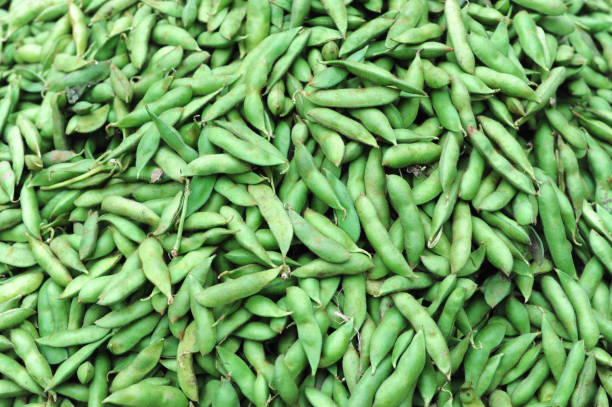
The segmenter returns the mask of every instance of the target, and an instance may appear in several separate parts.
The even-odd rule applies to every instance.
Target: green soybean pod
[[[416,27],[408,29],[399,34],[391,39],[395,41],[404,44],[420,44],[426,41],[435,39],[441,36],[443,31],[442,27],[434,23],[428,22]]]
[[[387,166],[391,168],[402,168],[416,164],[430,164],[439,159],[442,148],[437,144],[430,142],[417,142],[413,143],[404,143],[388,148],[383,154],[383,166]]]
[[[547,242],[555,266],[567,274],[573,277],[577,275],[571,254],[571,246],[564,233],[559,233],[559,230],[563,230],[561,215],[558,202],[557,197],[550,180],[545,180],[540,186],[540,194],[538,197],[539,215],[541,220],[545,238]]]
[[[233,231],[236,239],[241,246],[250,251],[267,264],[271,266],[274,266],[266,251],[256,237],[253,231],[244,222],[244,221],[238,212],[234,208],[227,206],[223,206],[220,210],[220,214],[225,217],[228,224],[229,229]]]
[[[71,247],[68,239],[64,236],[60,235],[55,238],[50,242],[49,247],[62,263],[73,269],[81,272],[82,273],[88,273],[88,271],[84,264],[80,260],[78,252]]]
[[[375,207],[377,215],[385,228],[389,228],[390,222],[389,206],[385,192],[385,177],[384,170],[381,164],[382,155],[380,149],[371,149],[367,158],[364,176],[365,195]]]
[[[524,82],[526,78],[519,65],[513,63],[512,60],[496,47],[494,42],[484,35],[473,33],[469,35],[469,42],[475,54],[488,68],[480,67],[479,68],[489,69],[497,71],[501,74],[506,75],[511,75],[506,78],[508,83],[519,83],[518,81],[514,81],[510,78],[519,79]],[[486,75],[481,75],[485,72],[481,69],[476,75],[488,85],[493,86],[487,82]]]
[[[526,193],[531,195],[535,194],[535,190],[531,181],[526,175],[519,171],[503,156],[494,149],[492,144],[484,134],[472,126],[467,126],[467,130],[470,140],[492,167],[511,184],[516,188]]]
[[[537,221],[537,215],[538,209],[537,204],[537,200],[534,196],[529,196],[519,191],[515,197],[512,204],[513,216],[516,221],[519,225],[524,226],[531,224],[535,224]]]
[[[476,148],[472,148],[469,157],[467,167],[461,179],[461,183],[459,189],[459,197],[464,200],[472,200],[476,195],[481,182],[483,173],[485,168],[485,160]]]
[[[483,127],[487,136],[495,141],[495,142],[510,160],[514,162],[517,166],[533,178],[535,177],[533,169],[523,149],[514,136],[505,129],[503,125],[496,121],[485,116],[478,116],[479,121]]]
[[[451,362],[447,343],[435,322],[424,307],[416,301],[414,297],[407,293],[398,293],[393,295],[393,301],[400,311],[409,321],[415,329],[423,329],[426,339],[426,346],[427,352],[440,372],[446,376],[450,376],[451,366]]]
[[[171,405],[179,407],[188,407],[188,401],[184,394],[178,389],[174,387],[161,385],[141,383],[137,383],[126,388],[115,392],[103,400],[104,404],[110,403],[114,404],[138,406],[139,405],[148,405],[153,407],[160,406]]]
[[[40,230],[41,218],[38,201],[33,187],[29,185],[32,178],[28,178],[23,184],[20,195],[20,201],[23,223],[30,234],[36,238],[40,237]]]
[[[386,69],[373,64],[355,61],[347,61],[338,60],[336,61],[329,61],[328,64],[342,67],[359,77],[370,82],[383,86],[393,86],[399,89],[409,95],[415,95],[426,96],[425,92],[409,83],[408,81],[400,79],[391,73]],[[383,92],[384,88],[376,87],[364,88],[363,91],[370,89],[368,92],[377,92],[381,98],[381,102],[385,99],[391,99],[393,94],[388,92]],[[369,103],[377,103],[374,100]]]
[[[337,209],[341,209],[342,207],[328,181],[315,166],[312,156],[305,145],[301,144],[297,144],[295,152],[295,160],[298,172],[312,193],[332,208]]]
[[[566,355],[565,350],[563,347],[563,343],[554,330],[546,315],[543,315],[541,326],[542,334],[542,347],[546,359],[554,378],[558,381],[565,365]]]
[[[252,196],[248,193],[246,185],[241,183],[236,183],[228,177],[218,177],[214,185],[214,190],[225,198],[231,203],[238,206],[242,206],[246,207],[255,206],[256,204]]]
[[[358,380],[360,372],[359,371],[359,355],[351,343],[348,347],[342,358],[341,364],[346,379],[346,383],[349,390],[351,394]]]
[[[493,229],[489,227],[486,223],[473,215],[472,220],[473,240],[479,245],[484,244],[486,248],[486,252],[487,258],[493,265],[497,267],[508,275],[512,269],[513,263],[513,258],[509,249],[503,241],[495,233]]]
[[[544,276],[540,281],[543,294],[552,306],[552,308],[569,334],[571,340],[576,341],[578,337],[577,321],[575,312],[569,299],[558,282],[550,276]]]
[[[5,280],[0,285],[0,303],[6,303],[15,298],[25,296],[38,290],[43,282],[43,273],[39,271],[30,271],[32,272],[21,273]]]
[[[510,383],[514,381],[521,376],[526,372],[533,367],[533,366],[539,359],[540,354],[541,350],[541,345],[537,344],[528,349],[520,358],[516,366],[509,370],[504,376],[501,381],[502,385]],[[547,378],[549,373],[547,369],[546,374]],[[511,393],[510,389],[508,393]],[[545,365],[547,363],[544,361]],[[548,368],[548,365],[545,366]]]
[[[446,0],[444,3],[444,13],[448,26],[448,35],[453,48],[453,51],[459,65],[468,73],[473,74],[475,66],[475,58],[467,38],[467,34],[459,4],[456,0]]]
[[[611,268],[608,262],[612,257],[612,248],[605,238],[598,233],[594,230],[591,230],[589,234],[589,243],[592,250],[601,263],[605,265],[608,270]]]
[[[108,388],[107,375],[111,368],[111,363],[108,354],[104,353],[100,353],[96,355],[94,363],[94,375],[89,387],[88,407],[102,407],[102,400],[108,395]]]
[[[292,275],[296,277],[305,278],[313,277],[322,278],[344,275],[348,276],[362,273],[374,267],[372,261],[368,255],[357,253],[353,253],[348,261],[344,263],[333,263],[327,262],[321,259],[316,259],[310,262],[300,266],[292,270]]]
[[[123,354],[129,351],[133,348],[145,337],[151,334],[158,325],[160,318],[156,313],[152,313],[136,321],[132,324],[122,328],[114,334],[107,344],[107,347],[110,352],[117,355]]]
[[[264,375],[258,372],[254,387],[254,403],[256,407],[262,407],[266,405],[269,395],[269,390],[267,381]]]
[[[121,100],[126,103],[130,102],[133,96],[133,91],[132,86],[124,72],[120,69],[115,66],[116,65],[111,64],[110,71],[110,82],[114,92],[119,98]],[[104,115],[104,119],[106,119],[106,115]]]
[[[537,337],[539,333],[525,333],[509,340],[500,346],[498,353],[504,355],[501,360],[493,379],[487,391],[492,391],[498,387],[504,376],[507,373],[517,365],[522,357],[526,353]]]
[[[308,208],[304,213],[304,219],[313,226],[320,232],[327,237],[339,243],[346,248],[352,253],[361,253],[369,255],[366,251],[360,248],[344,230],[337,226],[329,219],[320,213]]]
[[[433,210],[431,225],[431,230],[429,231],[428,246],[430,248],[435,248],[442,237],[442,226],[451,216],[457,200],[458,191],[461,177],[461,172],[456,178],[451,187],[446,195],[443,194],[439,196]]]
[[[36,238],[31,236],[28,234],[27,236],[32,254],[33,254],[34,258],[44,271],[60,286],[65,287],[72,279],[72,277],[66,268],[54,255],[46,244]]]
[[[546,117],[551,125],[553,127],[561,134],[566,141],[578,150],[584,150],[587,146],[586,137],[582,131],[571,124],[558,109],[546,109],[545,112]]]
[[[326,338],[323,344],[321,362],[320,366],[324,367],[331,366],[341,359],[345,352],[347,351],[351,337],[353,334],[353,323],[352,319],[343,324]]]
[[[576,386],[571,399],[571,405],[575,407],[589,405],[592,400],[595,396],[596,389],[595,385],[596,369],[596,357],[594,353],[591,353],[587,358],[583,366],[577,381]]]
[[[358,242],[361,232],[361,227],[358,215],[355,209],[353,200],[348,186],[343,182],[334,174],[330,171],[326,171],[326,175],[336,195],[342,206],[346,211],[345,215],[342,210],[336,210],[337,224],[342,229],[349,235],[354,242]]]
[[[230,303],[237,300],[250,296],[258,292],[273,280],[280,273],[282,266],[268,270],[249,274],[208,287],[203,290],[196,296],[196,300],[202,305],[208,307],[214,307]]]
[[[217,340],[216,329],[214,322],[214,317],[211,310],[203,306],[197,302],[197,297],[203,289],[191,273],[186,278],[185,282],[189,284],[190,308],[195,322],[196,336],[196,343],[201,355],[207,355],[213,350]]]
[[[106,336],[98,341],[88,344],[80,348],[80,349],[59,365],[50,381],[47,385],[46,389],[51,389],[67,380],[77,371],[78,367],[92,355],[99,346],[107,340],[110,336]]]
[[[421,60],[420,53],[417,53],[405,74],[405,81],[418,89],[422,89],[424,85],[423,69]],[[418,98],[411,98],[407,99],[403,99],[398,106],[402,116],[403,127],[407,127],[413,123],[418,113],[420,103]],[[409,8],[409,3],[414,3],[410,2],[405,6]]]
[[[448,339],[454,330],[456,318],[461,308],[469,295],[464,287],[456,287],[449,295],[445,302],[444,308],[441,312],[437,322],[439,328],[445,338]],[[453,365],[452,364],[454,370],[459,366]]]
[[[589,260],[586,264],[578,282],[583,289],[586,293],[589,299],[592,299],[594,293],[603,276],[604,271],[603,266],[599,260],[595,257]]]
[[[608,407],[609,405],[609,401],[608,396],[606,392],[603,387],[600,386],[597,390],[594,400],[596,404],[595,405],[599,407]]]
[[[349,34],[340,48],[339,53],[340,58],[341,58],[359,49],[369,42],[370,40],[387,31],[392,24],[393,24],[398,13],[397,11],[389,11],[367,22],[357,29]]]
[[[305,387],[305,393],[306,397],[310,403],[314,406],[331,406],[336,405],[334,401],[331,396],[324,393],[318,390],[313,387]]]
[[[610,172],[611,162],[610,158],[601,147],[598,142],[591,137],[587,137],[587,141],[589,148],[587,158],[589,162],[589,167],[593,176],[597,182],[606,182],[604,181]]]
[[[377,147],[378,145],[372,134],[360,123],[334,110],[324,107],[316,107],[309,110],[306,114],[308,118],[345,136],[353,140],[370,146]],[[360,102],[360,98],[364,96],[359,93],[353,94],[360,89],[349,89],[350,92],[346,95],[339,95],[344,100],[349,101],[352,105],[346,107],[358,108],[371,106],[368,101],[365,106]],[[372,101],[373,95],[365,96],[365,100]]]
[[[40,288],[38,295],[38,305],[37,303],[38,318],[37,323],[40,334],[52,334],[56,329],[56,325],[61,325],[58,317],[53,314],[51,303],[51,297],[56,295],[54,292],[52,285],[54,284],[52,280],[47,280]],[[59,349],[40,346],[40,351],[49,362],[51,364],[57,364],[66,359],[67,353],[65,349]],[[52,301],[57,305],[58,301]]]
[[[409,264],[417,264],[421,254],[425,247],[425,236],[422,223],[419,216],[417,207],[412,196],[412,191],[409,184],[403,178],[396,175],[387,175],[387,188],[392,205],[399,216],[404,232],[404,243]]]
[[[323,0],[322,3],[327,13],[332,19],[334,23],[340,32],[343,38],[345,38],[348,24],[348,19],[347,10],[345,5],[343,1],[337,0]]]
[[[379,219],[375,209],[368,197],[364,195],[358,197],[355,203],[358,214],[368,240],[380,255],[387,266],[395,273],[407,277],[414,277],[414,273],[399,250],[392,244],[389,234]]]
[[[42,390],[29,374],[24,367],[11,358],[3,354],[0,354],[0,359],[2,362],[1,370],[3,375],[14,382],[18,383],[20,387],[26,390],[27,392],[35,394],[42,394]]]
[[[364,407],[372,406],[376,391],[389,376],[392,370],[391,356],[389,356],[383,360],[375,373],[372,372],[371,367],[367,368],[354,388],[349,400],[349,405],[353,406]]]
[[[502,407],[508,407],[512,406],[510,395],[506,392],[502,390],[498,389],[492,392],[489,396],[489,402],[493,405],[499,406]]]
[[[125,216],[138,222],[144,223],[154,227],[156,227],[159,222],[159,216],[143,204],[129,199],[118,196],[110,196],[103,199],[101,206],[102,210],[121,216]]]
[[[136,383],[146,376],[157,364],[161,355],[163,348],[164,341],[158,341],[153,343],[141,350],[131,362],[117,374],[110,385],[110,391],[113,392],[124,388]]]
[[[482,396],[486,392],[488,387],[492,381],[497,370],[504,355],[503,353],[499,353],[489,358],[483,369],[479,378],[474,388],[475,393],[479,396]]]
[[[197,158],[198,154],[192,147],[186,144],[181,135],[176,129],[163,120],[154,112],[149,108],[149,104],[144,106],[150,118],[155,124],[161,138],[186,161],[189,162]]]
[[[23,360],[26,369],[31,376],[43,389],[51,379],[52,375],[51,369],[48,362],[40,352],[31,334],[23,329],[16,328],[11,330],[10,337],[12,343],[16,354]]]
[[[106,335],[109,331],[108,329],[99,327],[93,325],[85,327],[73,329],[69,329],[56,332],[50,335],[44,336],[36,339],[36,342],[45,346],[62,347],[87,344],[100,339]]]
[[[288,252],[293,236],[293,230],[291,222],[286,214],[282,203],[271,188],[263,184],[257,185],[249,185],[248,190],[255,200],[260,211],[263,217],[269,225],[271,231],[279,245],[280,251],[284,256]]]
[[[402,402],[411,391],[411,386],[415,384],[423,369],[426,361],[425,340],[423,330],[419,330],[414,336],[410,344],[400,358],[398,363],[394,371],[380,386],[376,392],[373,406],[400,406]]]
[[[489,86],[495,88],[500,89],[501,92],[514,97],[526,99],[532,101],[539,101],[539,98],[535,91],[523,80],[511,74],[499,72],[489,68],[481,66],[475,68],[475,75]]]
[[[516,30],[522,50],[526,54],[537,64],[546,70],[548,69],[545,59],[545,53],[541,43],[537,40],[536,25],[530,14],[525,11],[521,11],[514,16],[513,26]]]
[[[556,0],[551,1],[537,0],[513,0],[513,2],[521,6],[535,11],[542,14],[553,16],[561,15],[565,13],[567,9],[566,5],[562,1]]]
[[[87,218],[84,223],[83,232],[81,235],[81,240],[79,244],[79,256],[81,260],[85,259],[91,256],[95,250],[95,245],[98,239],[98,214],[96,211],[89,213]]]
[[[466,377],[466,382],[477,384],[479,379],[478,375],[484,368],[490,355],[497,346],[499,346],[506,333],[506,328],[503,324],[491,322],[484,326],[478,333],[475,338],[475,342],[478,348],[473,348],[468,351],[463,364]]]
[[[233,174],[241,174],[249,171],[251,166],[227,154],[210,154],[190,161],[187,168],[189,172],[184,175],[197,175],[204,176],[218,173]]]
[[[391,49],[398,45],[392,38],[406,30],[415,27],[418,23],[426,9],[426,3],[421,1],[414,1],[396,5],[390,4],[389,9],[392,10],[398,9],[400,13],[395,22],[390,28],[385,41],[385,46],[390,49]]]
[[[558,88],[565,79],[567,71],[565,67],[561,66],[551,69],[549,74],[544,81],[540,84],[536,90],[536,94],[540,102],[532,101],[527,104],[526,111],[526,115],[518,120],[517,119],[517,124],[521,124],[528,119],[531,115],[545,107],[547,105],[550,98],[556,92]]]
[[[514,197],[517,191],[510,183],[503,179],[496,187],[494,191],[482,198],[476,205],[477,209],[489,212],[494,212],[503,209]]]
[[[77,370],[77,377],[80,383],[83,384],[88,384],[93,378],[94,371],[94,367],[92,363],[88,361],[83,363],[82,363]]]
[[[350,252],[343,246],[335,241],[325,236],[293,210],[289,208],[288,213],[293,225],[294,232],[300,241],[312,251],[324,260],[335,263],[343,263],[349,260],[351,256]]]
[[[370,344],[370,362],[373,374],[375,373],[378,365],[387,355],[388,353],[393,347],[401,331],[405,329],[407,325],[407,321],[397,309],[393,308],[385,313],[373,333]]]
[[[597,344],[599,337],[599,329],[587,294],[579,283],[572,279],[564,273],[559,272],[558,276],[562,286],[570,301],[576,313],[579,335],[584,342],[587,350],[591,349]]]
[[[353,201],[355,201],[361,194],[365,194],[364,176],[367,159],[365,156],[361,156],[349,163],[348,171],[347,188]]]
[[[95,321],[96,325],[101,327],[110,329],[124,326],[135,320],[147,315],[153,310],[151,301],[147,301],[139,300],[125,307],[108,313],[101,318]]]
[[[345,154],[345,144],[340,134],[333,130],[310,121],[307,121],[307,125],[311,135],[317,142],[323,151],[327,159],[336,166],[339,166]]]
[[[548,377],[549,373],[549,368],[544,358],[541,358],[530,371],[528,375],[520,382],[519,382],[510,395],[511,397],[512,405],[520,406],[526,404],[529,400],[537,391]]]
[[[463,130],[459,114],[451,101],[450,93],[448,87],[442,87],[432,91],[431,98],[431,103],[437,118],[439,119],[441,125],[449,131],[457,133]]]
[[[296,403],[299,396],[299,391],[296,383],[285,361],[284,355],[279,355],[274,364],[274,370],[273,383],[277,390],[281,399],[288,403]]]
[[[197,348],[195,332],[195,324],[193,321],[185,328],[183,336],[180,340],[177,349],[177,365],[181,367],[181,368],[177,370],[177,379],[179,387],[188,398],[198,403],[198,393],[197,380],[195,374],[192,355]]]
[[[304,291],[298,287],[289,287],[287,290],[287,304],[290,310],[293,312],[292,317],[295,322],[298,329],[298,340],[302,345],[313,373],[315,372],[319,363],[322,349],[322,334],[315,317],[310,299]]]
[[[453,214],[452,231],[452,237],[450,251],[450,260],[451,272],[455,272],[462,269],[468,261],[471,253],[472,227],[471,211],[468,205],[462,202],[456,204]]]
[[[349,112],[353,117],[357,118],[368,130],[384,139],[393,145],[397,144],[396,136],[389,120],[383,111],[375,108],[363,108],[361,109],[353,109]],[[395,105],[387,105],[391,107]]]
[[[284,55],[278,59],[271,71],[267,85],[266,93],[269,93],[273,86],[278,83],[278,81],[282,79],[283,75],[286,74],[292,64],[306,45],[311,33],[311,30],[306,30],[301,33],[294,39]]]
[[[148,280],[152,282],[168,299],[169,302],[172,302],[170,274],[167,266],[163,258],[163,249],[159,241],[155,238],[149,237],[144,240],[140,245],[138,249],[138,256],[142,264],[143,271]]]
[[[563,372],[558,380],[556,389],[551,400],[552,404],[562,405],[566,405],[569,401],[576,384],[580,371],[585,361],[585,352],[584,343],[582,340],[575,343],[570,350],[566,362]]]

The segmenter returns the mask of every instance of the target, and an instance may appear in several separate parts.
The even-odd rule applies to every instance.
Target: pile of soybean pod
[[[0,1],[0,407],[87,406],[212,407],[608,406],[612,391],[612,80],[612,2],[608,0],[35,0]]]

